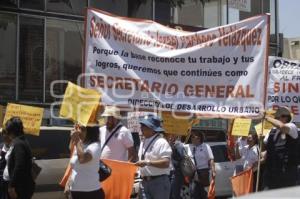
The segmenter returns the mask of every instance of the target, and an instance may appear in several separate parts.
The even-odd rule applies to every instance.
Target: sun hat
[[[275,118],[280,118],[282,116],[288,116],[290,117],[290,121],[287,122],[291,122],[291,121],[293,117],[291,112],[289,108],[284,106],[280,106],[280,108],[279,106],[275,114]]]
[[[158,117],[154,115],[148,115],[140,119],[139,123],[146,126],[154,131],[158,133],[160,133],[164,132],[164,130],[161,126],[161,124],[162,120]]]
[[[113,117],[117,118],[121,118],[120,109],[114,106],[106,106],[104,111],[101,116],[106,117],[112,116]]]

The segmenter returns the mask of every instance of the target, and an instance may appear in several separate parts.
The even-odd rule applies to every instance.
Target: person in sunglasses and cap
[[[139,199],[160,199],[164,198],[168,199],[170,195],[170,182],[169,178],[170,170],[170,162],[172,150],[167,140],[163,138],[162,134],[164,130],[161,126],[161,119],[158,117],[153,115],[149,115],[140,120],[141,128],[144,138],[140,146],[139,153],[139,161],[135,164],[140,167],[140,173],[143,180],[140,184],[139,191]]]
[[[270,122],[275,128],[272,129],[269,134],[265,137],[264,142],[266,146],[266,160],[265,181],[265,189],[273,189],[285,187],[292,186],[296,185],[297,177],[297,157],[298,153],[297,146],[298,134],[296,125],[292,121],[292,115],[290,109],[282,106],[278,108],[275,114],[275,118],[267,116],[265,117],[266,121]]]

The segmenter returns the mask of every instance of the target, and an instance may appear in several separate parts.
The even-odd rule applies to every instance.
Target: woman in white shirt
[[[101,149],[99,141],[99,126],[90,126],[86,127],[80,126],[76,126],[74,130],[72,130],[71,135],[71,141],[75,148],[72,156],[70,161],[72,172],[66,185],[65,189],[65,193],[68,197],[69,193],[71,193],[72,199],[104,199],[105,197],[99,181],[99,176],[98,172],[99,168],[99,162],[101,153]]]
[[[196,129],[192,129],[191,136],[191,141],[192,143],[186,146],[185,147],[188,154],[190,156],[196,167],[197,171],[193,181],[192,196],[193,199],[206,199],[207,197],[207,193],[205,189],[206,186],[209,186],[209,171],[211,170],[212,179],[213,178],[215,178],[216,174],[214,162],[214,157],[210,146],[209,145],[204,143],[204,133],[201,131]]]
[[[259,157],[258,137],[256,133],[252,133],[248,135],[247,141],[247,145],[240,149],[237,147],[236,152],[237,150],[237,159],[242,159],[242,164],[243,170],[246,170],[252,168],[253,170],[253,185],[254,189],[256,186],[257,170],[257,166],[259,158]],[[241,171],[235,171],[235,175],[236,174]],[[260,181],[259,184],[260,186]]]
[[[236,150],[237,152],[237,159],[242,159],[243,166],[243,170],[246,170],[250,168],[254,168],[255,171],[258,161],[258,154],[259,156],[258,147],[258,137],[256,133],[252,133],[254,134],[249,134],[247,140],[247,145],[241,148],[238,148],[238,145]]]

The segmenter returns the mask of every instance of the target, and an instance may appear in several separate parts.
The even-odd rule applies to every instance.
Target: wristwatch
[[[150,160],[146,160],[146,165],[149,166],[150,166],[151,163]]]

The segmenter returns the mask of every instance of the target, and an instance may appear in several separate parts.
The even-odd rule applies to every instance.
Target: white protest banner
[[[295,60],[291,60],[280,57],[269,56],[269,67],[270,73],[268,87],[267,107],[270,108],[277,109],[278,106],[286,106],[290,108],[294,116],[293,122],[300,122],[300,62]]]
[[[157,110],[196,113],[203,116],[220,117],[226,118],[231,117],[262,117],[263,113],[266,94],[268,58],[267,54],[269,30],[269,15],[259,15],[240,22],[197,32],[190,32],[175,30],[149,20],[132,19],[120,17],[90,8],[87,11],[85,32],[86,36],[84,76],[85,87],[99,90],[103,94],[102,103],[110,105],[115,105],[138,109],[145,109],[153,112]]]

